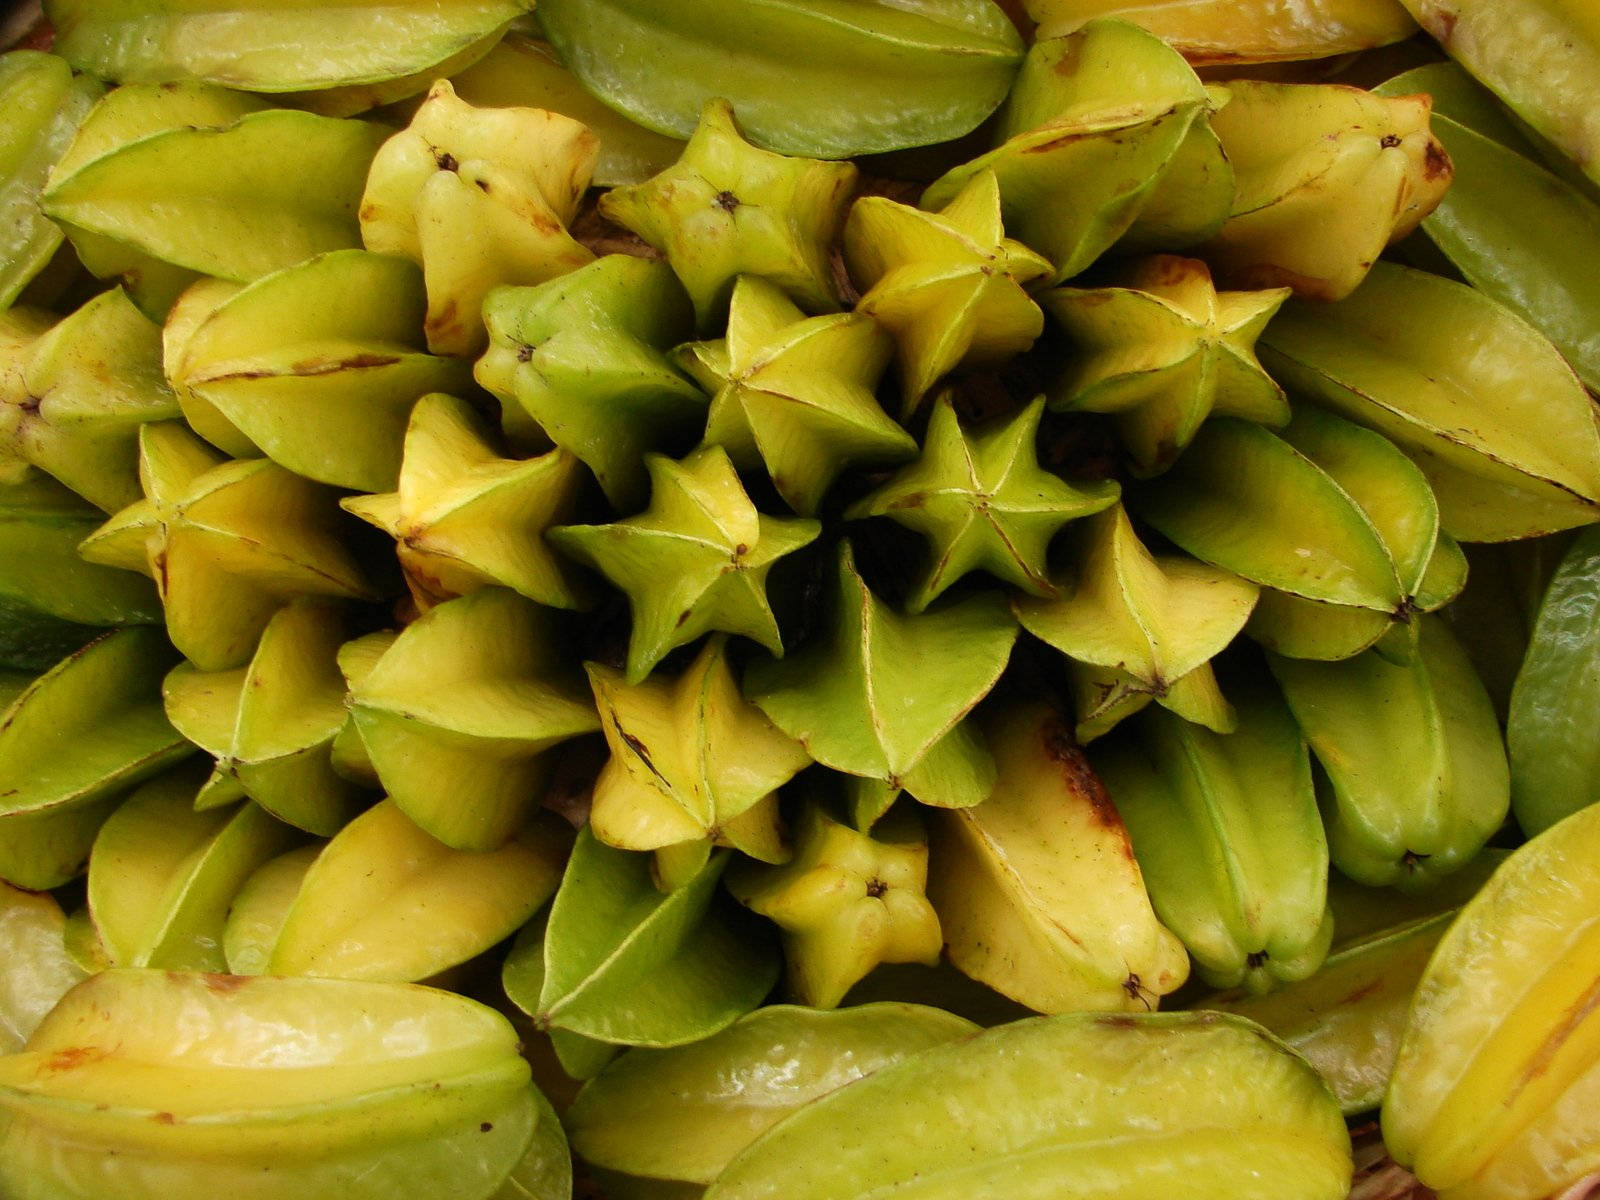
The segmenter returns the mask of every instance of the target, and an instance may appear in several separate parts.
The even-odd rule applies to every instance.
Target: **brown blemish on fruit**
[[[658,779],[670,786],[669,782],[661,771],[656,767],[650,754],[648,746],[639,738],[622,729],[619,724],[618,732],[621,739],[631,752],[635,754],[649,771]]]
[[[236,975],[212,973],[200,974],[200,979],[206,988],[215,994],[222,995],[229,995],[249,985],[252,977]]]
[[[63,1049],[55,1052],[46,1061],[44,1066],[47,1071],[60,1072],[74,1070],[91,1062],[100,1061],[108,1056],[108,1052],[102,1048],[91,1046],[81,1046]]]
[[[1047,720],[1042,732],[1045,751],[1049,758],[1059,764],[1062,777],[1071,793],[1086,801],[1095,820],[1103,826],[1123,831],[1123,824],[1112,800],[1059,716],[1053,713]],[[1119,842],[1125,856],[1132,860],[1132,851],[1124,832]]]
[[[866,893],[867,897],[876,899],[884,896],[889,891],[889,886],[881,880],[877,879],[870,879],[866,885]]]
[[[715,195],[714,200],[715,204],[726,212],[732,212],[740,206],[741,202],[731,191],[722,190]]]
[[[485,1121],[480,1124],[479,1129],[481,1133],[491,1133],[494,1127],[492,1122]]]
[[[1424,177],[1430,181],[1453,176],[1453,165],[1444,147],[1435,139],[1430,139],[1425,149],[1423,165]]]
[[[1355,989],[1340,1000],[1337,1006],[1352,1005],[1382,990],[1382,980],[1374,980]]]
[[[459,168],[459,161],[448,152],[434,148],[434,155],[437,166],[441,171],[456,172]]]
[[[163,1111],[154,1114],[151,1119],[158,1124],[171,1126],[177,1124],[174,1113]]]
[[[1566,1009],[1561,1019],[1535,1053],[1511,1090],[1512,1097],[1549,1070],[1555,1058],[1580,1025],[1600,1008],[1600,977],[1590,983],[1587,991]]]

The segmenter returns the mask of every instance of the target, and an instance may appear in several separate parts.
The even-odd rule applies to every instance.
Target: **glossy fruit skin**
[[[1452,1200],[1531,1200],[1560,1192],[1600,1166],[1600,1012],[1594,1001],[1600,975],[1600,931],[1593,865],[1600,853],[1600,806],[1590,806],[1567,817],[1516,850],[1458,917],[1432,956],[1415,998],[1381,1116],[1385,1140],[1396,1160],[1412,1168],[1421,1181]]]
[[[1334,1200],[1346,1195],[1350,1179],[1349,1138],[1331,1093],[1309,1067],[1254,1024],[1218,1014],[1082,1014],[1022,1020],[918,1054],[801,1109],[736,1157],[706,1193],[708,1200],[855,1200],[891,1192],[924,1200],[955,1200],[979,1194],[1062,1200],[1177,1194]]]

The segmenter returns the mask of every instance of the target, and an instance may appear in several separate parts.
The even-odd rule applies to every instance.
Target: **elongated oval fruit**
[[[674,137],[688,138],[706,101],[719,96],[731,101],[746,132],[764,146],[784,153],[837,158],[952,140],[976,127],[1003,99],[1022,56],[1021,39],[1000,7],[982,0],[731,0],[544,0],[539,7],[539,22],[565,63],[592,92],[642,125]]]
[[[575,1152],[589,1164],[638,1178],[708,1185],[739,1152],[790,1113],[861,1078],[927,1048],[974,1034],[979,1027],[960,1017],[923,1005],[884,1002],[828,1011],[795,1006],[768,1006],[748,1015],[720,1033],[683,1047],[661,1050],[641,1048],[628,1051],[583,1087],[566,1117]]]
[[[1183,983],[1190,967],[1181,942],[1156,918],[1125,828],[1105,791],[1072,740],[1069,722],[1045,705],[1000,709],[985,725],[999,771],[989,798],[972,808],[931,813],[931,857],[927,892],[939,915],[949,960],[965,973],[1037,1011],[1148,1010]]]
[[[225,129],[176,127],[129,142],[69,172],[56,171],[40,202],[47,215],[183,268],[234,280],[251,280],[322,252],[361,245],[357,209],[369,165],[388,131],[376,124],[284,110],[247,113]]]
[[[1299,0],[1289,5],[1276,0],[1103,0],[1024,0],[1024,8],[1039,25],[1037,37],[1053,37],[1068,33],[1089,19],[1112,15],[1138,24],[1173,44],[1192,63],[1205,65],[1323,58],[1383,46],[1410,36],[1417,28],[1398,0]]]
[[[1600,275],[1593,267],[1600,259],[1600,204],[1535,160],[1520,138],[1510,145],[1451,110],[1441,111],[1438,96],[1431,126],[1456,166],[1453,184],[1433,213],[1423,220],[1422,229],[1473,286],[1509,307],[1551,339],[1592,391],[1600,391],[1600,328],[1594,317],[1600,310]],[[1493,97],[1477,88],[1454,64],[1440,63],[1410,71],[1384,84],[1379,91],[1390,95],[1445,87],[1478,91],[1484,104],[1495,105]]]
[[[1313,974],[1326,956],[1334,928],[1327,904],[1327,845],[1317,805],[1308,750],[1294,719],[1269,683],[1242,689],[1237,730],[1222,736],[1152,707],[1132,720],[1130,734],[1098,743],[1091,760],[1127,826],[1157,914],[1186,943],[1202,977],[1215,986],[1243,985],[1257,993]]]
[[[1394,1156],[1445,1197],[1475,1200],[1532,1200],[1557,1193],[1600,1167],[1600,907],[1594,863],[1600,860],[1600,807],[1592,806],[1565,819],[1513,853],[1479,894],[1466,905],[1428,964],[1415,999],[1382,1114],[1384,1138]]]
[[[1590,178],[1600,182],[1600,10],[1587,0],[1402,0],[1409,12],[1458,61],[1500,96],[1514,111],[1576,163]]]
[[[1461,541],[1511,540],[1588,523],[1600,516],[1600,436],[1593,401],[1552,344],[1515,314],[1471,287],[1404,267],[1379,261],[1359,289],[1342,301],[1318,306],[1294,300],[1285,306],[1260,340],[1261,361],[1287,387],[1389,437],[1417,461],[1435,491],[1445,531]]]
[[[1309,1066],[1253,1023],[1217,1014],[1079,1014],[1024,1020],[924,1051],[806,1106],[778,1125],[733,1161],[706,1193],[706,1200],[859,1200],[892,1194],[899,1200],[964,1200],[976,1194],[1030,1200],[1107,1200],[1139,1196],[1228,1196],[1248,1200],[1337,1200],[1346,1194],[1351,1174],[1348,1134],[1333,1097]]]
[[[250,0],[111,0],[51,0],[47,12],[57,32],[56,50],[76,66],[100,76],[130,82],[164,82],[198,78],[246,91],[283,92],[387,81],[438,65],[497,31],[533,5],[523,0],[362,0],[332,4],[264,4]]]
[[[1562,560],[1544,596],[1512,693],[1507,725],[1513,809],[1520,827],[1532,837],[1572,812],[1600,800],[1600,741],[1593,717],[1600,692],[1600,530],[1590,528],[1579,535]]]
[[[1439,617],[1421,617],[1417,648],[1411,662],[1397,666],[1372,650],[1340,662],[1311,662],[1271,656],[1268,662],[1327,777],[1322,799],[1332,861],[1351,878],[1372,885],[1392,884],[1409,890],[1458,869],[1475,856],[1504,820],[1509,804],[1509,770],[1492,704],[1459,642]]]
[[[101,89],[95,80],[74,76],[65,62],[52,55],[34,51],[16,51],[0,56],[0,109],[6,116],[0,131],[0,311],[5,309],[50,260],[62,240],[61,230],[40,213],[36,202],[51,168],[63,152]]]
[[[257,978],[130,969],[105,971],[75,988],[40,1026],[23,1052],[0,1058],[0,1190],[14,1200],[154,1200],[179,1196],[227,1196],[246,1200],[383,1200],[410,1193],[485,1200],[523,1156],[533,1136],[536,1113],[528,1066],[517,1053],[517,1035],[507,1019],[474,1001],[428,988],[328,980]]]

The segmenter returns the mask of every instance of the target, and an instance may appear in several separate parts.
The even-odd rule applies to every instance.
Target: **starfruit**
[[[450,0],[383,2],[371,0],[327,6],[258,8],[245,0],[231,4],[205,0],[181,0],[177,3],[127,0],[109,6],[89,0],[49,0],[49,15],[56,31],[56,48],[77,67],[108,78],[159,83],[199,78],[245,91],[290,92],[388,80],[433,68],[500,30],[530,7],[521,0]]]
[[[1404,595],[1393,612],[1307,599],[1276,590],[1265,591],[1246,629],[1251,636],[1270,649],[1286,656],[1327,660],[1349,657],[1371,646],[1403,662],[1415,646],[1417,614],[1437,610],[1454,598],[1464,585],[1468,562],[1459,546],[1439,528],[1438,506],[1423,472],[1386,438],[1309,405],[1301,407],[1281,437],[1329,476],[1358,506],[1377,533],[1393,563]]]
[[[395,486],[410,407],[425,393],[463,389],[469,378],[468,364],[427,354],[419,336],[424,297],[418,270],[400,258],[352,250],[316,256],[224,296],[220,285],[202,284],[198,305],[209,312],[187,315],[181,335],[169,324],[164,366],[193,425],[229,453],[246,454],[253,447],[288,469],[316,481],[377,493]],[[243,438],[215,438],[193,413],[196,403]]]
[[[1600,308],[1600,280],[1587,264],[1600,260],[1600,204],[1537,161],[1536,151],[1514,130],[1497,128],[1504,119],[1494,99],[1453,64],[1439,63],[1411,70],[1382,85],[1380,92],[1430,91],[1434,96],[1432,127],[1457,167],[1453,184],[1434,212],[1423,220],[1422,229],[1472,285],[1508,307],[1549,337],[1591,390],[1600,392],[1600,334],[1595,331],[1592,314]]]
[[[6,564],[0,576],[0,665],[42,671],[93,637],[97,627],[160,623],[160,602],[149,582],[121,571],[82,561],[76,545],[104,519],[100,512],[39,472],[30,471],[20,484],[0,484],[0,561]]]
[[[707,398],[666,359],[664,349],[691,334],[690,305],[670,269],[663,263],[624,254],[609,254],[587,266],[535,288],[507,288],[490,294],[483,309],[491,346],[475,366],[476,381],[500,400],[502,424],[511,442],[537,446],[553,442],[589,466],[613,506],[625,512],[642,506],[650,490],[642,456],[647,450],[681,454],[692,446],[704,425]]]
[[[582,829],[546,922],[535,922],[519,937],[504,965],[503,981],[507,995],[543,1029],[613,1045],[680,1046],[714,1034],[760,1004],[780,971],[777,954],[759,924],[716,892],[730,852],[719,850],[689,882],[664,895],[654,887],[649,856],[609,847]]]
[[[984,723],[999,769],[990,797],[973,808],[931,814],[931,853],[928,893],[939,915],[950,960],[965,973],[1037,1011],[1148,1010],[1185,981],[1190,965],[1182,944],[1156,917],[1125,827],[1061,715],[1043,704],[999,709]]]
[[[414,407],[408,422],[397,490],[391,493],[345,498],[340,506],[391,535],[413,600],[422,612],[438,602],[487,586],[504,586],[551,608],[582,608],[588,595],[572,568],[544,541],[543,532],[573,516],[583,484],[583,467],[571,453],[558,449],[528,461],[500,458],[485,424],[469,403],[441,393],[424,396]]]
[[[1158,38],[1122,21],[1095,21],[1070,36],[1035,42],[998,119],[995,149],[935,180],[920,197],[923,208],[942,209],[980,172],[992,170],[999,182],[1005,225],[1012,235],[1054,263],[1053,283],[1080,273],[1131,228],[1162,171],[1173,161],[1191,128],[1203,119],[1210,102],[1203,84],[1178,54]]]
[[[265,459],[226,462],[176,422],[165,422],[140,427],[140,473],[146,498],[124,509],[86,539],[79,550],[88,561],[145,572],[156,581],[164,606],[168,633],[176,647],[202,671],[225,670],[248,662],[269,620],[282,604],[298,596],[368,599],[375,597],[338,534],[339,513],[331,490],[302,478]]]
[[[0,312],[8,308],[33,278],[43,270],[62,242],[62,231],[41,213],[37,203],[49,173],[102,89],[92,77],[74,76],[66,62],[50,54],[19,49],[0,56],[0,111],[7,115],[0,129],[0,226]]]
[[[713,395],[704,441],[724,447],[736,467],[748,470],[764,468],[784,501],[803,516],[815,516],[832,482],[848,467],[890,465],[916,457],[917,442],[880,407],[873,391],[892,353],[892,341],[869,316],[852,312],[807,318],[777,286],[755,276],[741,276],[734,287],[725,339],[680,346],[675,357]]]
[[[1394,1157],[1447,1200],[1530,1200],[1559,1193],[1600,1168],[1599,1009],[1595,1006],[1597,924],[1593,864],[1600,853],[1600,807],[1591,806],[1562,820],[1514,852],[1478,895],[1467,903],[1432,955],[1412,1006],[1381,1115],[1384,1138]]]
[[[143,138],[185,127],[214,129],[227,126],[246,114],[263,111],[269,106],[259,98],[204,83],[173,83],[165,84],[129,84],[113,89],[91,109],[67,150],[53,169],[51,179],[65,178],[93,162]],[[196,271],[169,263],[135,246],[55,217],[85,268],[100,278],[119,279],[136,305],[153,320],[161,320],[178,294],[198,278]]]
[[[506,589],[487,588],[439,605],[405,628],[353,689],[349,701],[354,721],[380,782],[402,811],[436,839],[455,849],[489,851],[506,844],[536,805],[550,765],[547,749],[576,736],[598,730],[600,724],[587,691],[561,667],[560,640],[550,612]]]
[[[537,1107],[513,1026],[496,1012],[464,997],[413,986],[333,980],[258,978],[121,968],[100,973],[69,992],[20,1053],[0,1058],[0,1185],[17,1200],[82,1200],[109,1195],[135,1200],[191,1194],[236,1196],[243,1200],[380,1200],[412,1188],[469,1200],[488,1200],[525,1153],[534,1135]]]
[[[250,895],[240,894],[229,928],[239,965],[251,965],[256,973],[403,982],[426,979],[486,951],[518,930],[555,892],[572,832],[555,814],[539,813],[499,850],[483,853],[451,849],[434,839],[403,814],[392,800],[384,800],[351,821],[300,870],[302,859],[265,863],[250,880]],[[245,926],[252,921],[268,932],[253,937]],[[248,940],[252,958],[236,953]]]
[[[59,999],[87,974],[68,956],[64,943],[66,919],[57,901],[49,893],[24,891],[0,881],[0,941],[7,949],[5,966],[0,967],[0,1055],[18,1052]]]
[[[1250,615],[1259,591],[1256,585],[1231,573],[1180,555],[1153,556],[1140,541],[1121,505],[1083,523],[1073,570],[1056,582],[1061,596],[1051,599],[1017,598],[1012,605],[1023,628],[1065,654],[1077,711],[1076,737],[1086,743],[1113,728],[1119,721],[1153,702],[1222,734],[1233,728],[1234,716],[1208,663],[1234,639]]]
[[[1114,505],[1120,492],[1114,480],[1073,485],[1039,466],[1036,438],[1044,408],[1043,398],[970,432],[962,428],[948,396],[933,406],[921,457],[846,510],[846,519],[884,516],[927,537],[933,557],[905,603],[908,613],[919,613],[961,577],[979,568],[1033,596],[1049,596],[1056,590],[1048,577],[1047,553],[1054,536],[1067,524]]]
[[[858,572],[849,542],[840,544],[829,631],[782,660],[757,661],[747,668],[745,694],[783,731],[803,744],[814,759],[836,770],[904,788],[923,803],[955,808],[980,802],[994,784],[994,764],[982,740],[963,720],[1001,677],[1018,628],[998,595],[980,594],[941,609],[912,616],[899,614],[872,593]]]
[[[1089,288],[1059,287],[1040,294],[1040,302],[1079,350],[1074,364],[1051,392],[1051,408],[1111,414],[1137,474],[1149,476],[1166,468],[1186,448],[1208,416],[1231,416],[1278,427],[1288,422],[1290,413],[1283,391],[1264,371],[1254,353],[1255,340],[1290,293],[1286,288],[1249,292],[1217,292],[1205,263],[1169,254],[1145,258],[1118,272],[1116,285]]]
[[[1240,80],[1229,85],[1230,100],[1211,120],[1235,171],[1238,188],[1230,216],[1215,238],[1196,250],[1228,286],[1255,288],[1289,286],[1300,296],[1316,300],[1339,300],[1357,287],[1387,245],[1415,229],[1419,221],[1436,206],[1451,181],[1450,159],[1427,125],[1430,107],[1427,96],[1379,97],[1356,87],[1331,84],[1283,84]]]
[[[567,70],[549,44],[511,31],[477,61],[458,73],[452,73],[451,83],[460,99],[481,107],[532,107],[560,113],[584,124],[598,136],[599,144],[592,183],[601,187],[638,183],[668,167],[682,155],[684,143],[640,126],[594,96]]]
[[[1600,19],[1586,0],[1400,0],[1440,45],[1591,179],[1600,183],[1600,108],[1597,104],[1597,70],[1600,66]]]
[[[255,975],[264,974],[288,911],[292,905],[305,875],[326,843],[317,841],[299,847],[261,864],[242,884],[229,907],[223,935],[222,948],[228,971],[237,975]]]
[[[1586,390],[1547,339],[1500,304],[1470,287],[1398,265],[1379,263],[1356,293],[1334,305],[1287,304],[1262,339],[1262,360],[1285,386],[1387,436],[1418,462],[1438,499],[1443,530],[1462,541],[1510,540],[1589,523],[1600,517],[1600,434]],[[1394,339],[1395,328],[1407,330],[1404,342]]]
[[[1095,17],[1114,16],[1136,23],[1174,45],[1191,63],[1211,65],[1325,58],[1378,47],[1405,39],[1417,29],[1399,0],[1304,0],[1288,8],[1272,0],[1035,0],[1024,0],[1024,9],[1038,25],[1037,37],[1059,37]]]
[[[1027,350],[1043,330],[1043,316],[1026,288],[1054,270],[1048,260],[1004,235],[998,183],[991,171],[980,171],[938,213],[925,212],[881,196],[863,196],[853,204],[844,227],[842,249],[852,280],[863,294],[856,306],[895,335],[902,396],[901,417],[909,417],[938,379],[958,367],[999,363]]]
[[[192,753],[192,748],[166,720],[159,701],[159,678],[177,658],[156,629],[137,627],[111,632],[83,647],[35,680],[0,676],[0,698],[8,704],[0,718],[0,779],[6,780],[0,812],[0,879],[37,891],[58,886],[77,875],[100,826],[128,790]]]
[[[711,1037],[677,1049],[630,1049],[584,1086],[565,1115],[574,1152],[591,1167],[641,1180],[709,1185],[732,1159],[790,1113],[849,1084],[930,1047],[963,1038],[978,1029],[972,1023],[939,1009],[914,1004],[876,1003],[829,1011],[782,1005],[764,1006]]]
[[[1600,743],[1591,733],[1591,723],[1585,717],[1595,704],[1594,690],[1600,683],[1600,600],[1594,583],[1600,576],[1600,530],[1590,529],[1581,532],[1563,557],[1543,597],[1511,695],[1506,734],[1511,774],[1511,804],[1519,826],[1529,837],[1542,832],[1576,810],[1600,801]]]
[[[269,620],[248,666],[221,671],[202,671],[188,663],[178,665],[165,679],[162,692],[169,721],[215,760],[212,774],[194,798],[196,808],[207,809],[248,797],[280,820],[320,836],[332,836],[360,804],[360,791],[334,772],[330,745],[346,721],[345,688],[335,659],[344,636],[344,618],[337,608],[321,601],[297,600],[283,607]]]
[[[535,285],[589,263],[594,255],[567,232],[591,177],[599,142],[583,124],[556,113],[530,108],[476,108],[458,98],[448,80],[436,81],[408,128],[385,143],[373,161],[359,209],[363,241],[370,251],[405,256],[423,267],[429,306],[424,326],[429,349],[440,355],[471,355],[481,351],[487,339],[481,318],[484,297],[498,285]]]
[[[631,686],[622,673],[598,663],[585,664],[611,755],[594,783],[589,822],[599,840],[620,848],[655,851],[657,878],[669,887],[695,876],[716,846],[729,846],[763,862],[781,862],[790,855],[779,816],[777,789],[812,761],[803,746],[780,731],[741,695],[727,656],[727,637],[714,635],[678,679],[651,677]]]
[[[1126,733],[1096,744],[1089,757],[1127,828],[1157,916],[1185,942],[1204,981],[1218,987],[1243,986],[1256,993],[1312,975],[1327,953],[1335,927],[1327,903],[1328,854],[1305,742],[1293,717],[1268,683],[1241,692],[1237,728],[1223,736],[1153,708],[1130,721]]]
[[[98,507],[112,513],[139,498],[137,432],[144,423],[178,417],[178,403],[162,374],[160,330],[141,313],[120,288],[97,296],[46,331],[27,347],[18,370],[0,387],[0,442],[18,457],[45,471]]]
[[[678,462],[653,454],[644,459],[652,481],[651,506],[639,515],[609,524],[557,526],[546,535],[562,553],[593,566],[628,595],[633,618],[627,657],[627,682],[637,685],[669,651],[712,631],[743,635],[781,656],[781,635],[767,595],[767,576],[776,562],[812,542],[822,530],[819,522],[805,518],[771,517],[757,511],[722,447],[710,444]]]
[[[699,328],[708,332],[725,316],[736,279],[742,275],[759,276],[778,286],[811,313],[838,309],[828,252],[845,221],[845,209],[858,177],[853,164],[781,155],[746,142],[727,100],[708,101],[678,162],[643,183],[610,189],[599,202],[602,215],[634,232],[662,252],[692,299]]]
[[[1461,867],[1479,852],[1507,815],[1510,785],[1506,754],[1492,704],[1458,641],[1438,616],[1421,617],[1416,653],[1408,664],[1396,665],[1372,650],[1339,662],[1320,663],[1270,656],[1270,666],[1326,777],[1320,795],[1332,861],[1348,876],[1366,884],[1421,888]]]
[[[1484,882],[1505,853],[1486,849],[1466,867],[1427,892],[1410,895],[1359,886],[1334,875],[1328,891],[1336,939],[1322,965],[1311,976],[1260,995],[1240,987],[1203,998],[1192,1007],[1235,1013],[1261,1024],[1309,1061],[1324,1078],[1348,1116],[1373,1110],[1380,1105],[1392,1071],[1411,1001],[1429,957],[1461,907]]]
[[[164,262],[205,274],[244,282],[280,270],[314,255],[360,244],[357,209],[367,170],[387,131],[377,125],[279,109],[247,113],[223,128],[176,127],[134,138],[82,162],[73,154],[55,170],[40,202],[46,214],[66,224],[118,242]]]
[[[818,1008],[836,1008],[850,988],[880,963],[919,962],[931,966],[939,960],[942,944],[939,920],[925,894],[929,846],[921,822],[908,809],[879,821],[869,835],[831,818],[819,803],[809,803],[796,822],[794,857],[778,866],[742,862],[729,874],[728,889],[741,903],[775,923],[782,933],[789,989],[801,1003]]]
[[[1022,42],[1004,11],[981,0],[926,0],[909,6],[884,0],[783,0],[779,3],[723,0],[686,6],[664,0],[543,0],[539,22],[561,57],[591,92],[646,127],[687,138],[708,99],[726,97],[757,141],[783,153],[838,158],[947,141],[975,128],[1002,100],[1016,70]]]
[[[113,812],[96,836],[90,859],[87,897],[98,940],[112,966],[208,971],[224,971],[223,934],[229,907],[243,883],[257,867],[293,844],[294,831],[251,802],[196,812],[194,801],[205,774],[185,767],[143,785]]]
[[[1333,1097],[1309,1065],[1253,1023],[1219,1014],[1085,1014],[1023,1020],[922,1051],[803,1107],[734,1159],[706,1192],[706,1200],[839,1200],[895,1193],[920,1200],[954,1200],[981,1192],[1073,1200],[1210,1193],[1259,1200],[1340,1200],[1348,1191],[1352,1167],[1348,1133]]]
[[[1290,443],[1261,426],[1231,417],[1207,422],[1184,455],[1166,473],[1127,491],[1129,509],[1193,556],[1292,597],[1386,614],[1401,614],[1409,596],[1391,552],[1373,519],[1338,480]],[[1404,512],[1395,519],[1417,520]]]

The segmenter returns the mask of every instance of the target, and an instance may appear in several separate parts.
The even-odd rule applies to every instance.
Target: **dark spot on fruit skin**
[[[1249,968],[1254,969],[1258,969],[1264,965],[1270,957],[1266,951],[1251,952],[1247,957],[1246,963]]]
[[[459,169],[459,161],[452,155],[447,152],[435,150],[435,157],[438,168],[443,171],[454,172]]]
[[[653,762],[648,747],[642,740],[619,727],[619,735],[624,743],[641,761],[649,771],[664,783],[668,782],[666,778]]]
[[[1431,138],[1425,150],[1423,169],[1425,178],[1431,181],[1443,177],[1453,176],[1453,164],[1441,143]]]
[[[1338,1006],[1352,1005],[1371,995],[1381,991],[1383,985],[1381,980],[1375,980],[1361,986],[1345,996],[1338,1002]]]
[[[479,1128],[481,1133],[488,1133],[492,1131],[494,1127],[492,1123],[485,1121],[480,1124]]]
[[[45,1070],[60,1072],[73,1070],[84,1065],[107,1057],[107,1052],[102,1048],[90,1046],[83,1046],[63,1049],[52,1054],[45,1064]]]
[[[870,898],[880,898],[888,892],[889,888],[887,884],[880,880],[876,879],[868,880],[866,887],[866,895]]]
[[[731,212],[740,206],[740,201],[732,192],[724,190],[717,193],[714,199],[717,206],[727,212]]]
[[[526,363],[531,361],[534,353],[534,346],[525,344],[519,346],[516,352],[516,358],[519,363]]]
[[[159,1124],[166,1125],[174,1125],[177,1123],[174,1113],[162,1111],[154,1114],[152,1120]]]
[[[251,977],[227,974],[207,973],[199,976],[200,980],[208,990],[218,995],[229,995],[251,984]],[[177,978],[182,979],[180,974]]]
[[[1380,147],[1387,149],[1397,147],[1401,145],[1401,138],[1397,135],[1391,133],[1383,136],[1380,140]]]
[[[1131,860],[1133,853],[1114,803],[1073,738],[1059,714],[1052,713],[1041,730],[1047,756],[1060,766],[1062,778],[1070,792],[1086,801],[1095,820],[1101,825],[1122,832],[1119,844],[1125,856]]]

